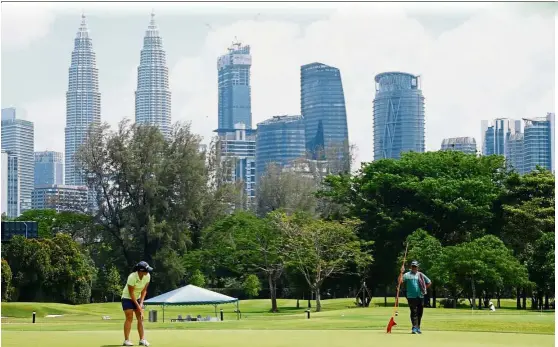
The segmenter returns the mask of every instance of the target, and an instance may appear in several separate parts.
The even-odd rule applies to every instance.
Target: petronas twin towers
[[[86,185],[85,178],[80,169],[75,157],[76,152],[86,139],[89,127],[101,123],[101,96],[98,85],[98,70],[96,66],[96,59],[88,29],[85,16],[82,14],[82,20],[75,39],[69,71],[69,82],[66,97],[65,159],[65,185]],[[137,123],[159,126],[163,134],[168,135],[170,131],[171,115],[171,93],[169,89],[168,74],[165,51],[163,49],[162,40],[152,12],[151,20],[145,35],[138,68],[138,76],[137,89],[135,93],[135,119]]]

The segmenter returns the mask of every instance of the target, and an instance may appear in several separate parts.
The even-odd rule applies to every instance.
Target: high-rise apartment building
[[[136,123],[157,126],[165,136],[169,135],[171,128],[171,93],[169,87],[168,69],[166,59],[166,54],[163,48],[163,41],[159,33],[159,30],[154,18],[154,13],[152,13],[150,23],[144,37],[138,69],[137,89],[135,93],[135,119]]]
[[[246,207],[250,206],[255,202],[256,186],[256,131],[252,129],[247,129],[244,123],[237,123],[235,127],[234,131],[220,133],[218,142],[221,158],[226,166],[230,173],[230,182],[242,182],[243,186],[243,194]]]
[[[449,138],[443,139],[441,146],[441,150],[451,150],[460,151],[467,154],[477,154],[477,149],[476,140],[472,137],[457,137],[453,138]]]
[[[349,145],[347,117],[344,93],[340,69],[316,62],[301,66],[301,113],[304,120],[306,149],[309,159],[316,160],[338,160],[342,158],[326,158],[336,156],[340,153],[348,157]],[[350,167],[346,167],[343,171],[349,171]]]
[[[229,131],[234,131],[234,125],[240,123],[244,124],[247,130],[252,129],[251,96],[250,71],[252,60],[250,53],[250,46],[236,42],[228,49],[228,53],[219,57],[217,62],[218,78],[218,133]]]
[[[283,168],[295,160],[306,157],[306,146],[305,129],[303,117],[299,115],[290,116],[286,115],[284,116],[276,116],[258,124],[256,140],[256,178],[258,179],[265,174],[269,164],[275,164]]]
[[[541,167],[554,172],[554,147],[555,143],[554,139],[555,117],[555,113],[548,113],[546,117],[534,118],[524,118],[525,129],[524,130],[524,168],[525,172],[529,172],[535,170],[537,166]]]
[[[400,159],[401,153],[410,151],[419,152],[425,152],[425,118],[424,99],[420,85],[420,77],[408,73],[396,72],[379,73],[375,78],[376,88],[373,111],[374,125],[374,160],[389,158]]]
[[[31,196],[34,184],[34,123],[23,119],[20,115],[21,111],[11,108],[2,109],[1,128],[1,149],[18,158],[17,159],[17,167],[19,191],[18,197],[19,199],[19,205],[18,210],[21,212],[31,209]]]
[[[96,66],[96,59],[84,14],[75,39],[69,71],[69,77],[68,90],[66,94],[66,116],[65,139],[65,183],[71,185],[86,185],[86,179],[75,156],[82,144],[86,141],[90,127],[94,125],[99,125],[101,121],[101,96],[98,85],[98,70]]]
[[[48,151],[34,152],[35,163],[34,166],[34,186],[45,185],[63,185],[63,154],[60,152]]]

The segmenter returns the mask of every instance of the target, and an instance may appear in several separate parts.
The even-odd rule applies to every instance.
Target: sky
[[[81,20],[81,13],[85,13],[97,60],[101,98],[101,118],[114,127],[124,118],[134,119],[134,96],[142,42],[153,9],[167,55],[170,88],[172,93],[172,121],[190,121],[193,130],[209,142],[217,125],[217,57],[225,53],[235,38],[252,48],[252,104],[253,126],[275,115],[300,114],[300,65],[319,62],[340,68],[345,95],[350,142],[356,146],[356,167],[373,159],[373,104],[376,74],[388,71],[402,71],[421,76],[421,85],[425,99],[426,147],[428,151],[438,150],[444,137],[474,136],[480,151],[481,120],[503,117],[516,119],[539,117],[555,110],[555,21],[556,5],[552,3],[321,3],[128,3],[1,3],[1,107],[17,107],[21,116],[35,123],[35,150],[64,151],[65,99],[73,41]]]

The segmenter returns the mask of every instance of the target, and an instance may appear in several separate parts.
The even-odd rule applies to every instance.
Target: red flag
[[[392,316],[388,324],[387,329],[387,333],[391,333],[392,327],[398,324],[394,321],[394,317]]]

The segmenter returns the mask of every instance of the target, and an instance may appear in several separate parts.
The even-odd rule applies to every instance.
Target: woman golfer
[[[139,344],[141,346],[150,346],[144,335],[143,320],[143,303],[146,296],[147,290],[150,280],[150,272],[152,272],[153,268],[149,266],[147,262],[141,261],[134,267],[133,272],[129,275],[125,286],[122,293],[122,307],[125,314],[124,333],[125,340],[122,346],[133,346],[133,344],[129,338],[134,312],[137,319],[137,327],[140,339]]]

